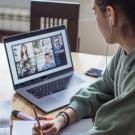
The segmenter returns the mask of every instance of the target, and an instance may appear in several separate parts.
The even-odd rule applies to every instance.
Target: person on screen
[[[59,36],[55,36],[57,37],[53,38],[53,43],[55,51],[55,52],[59,52],[60,50],[64,48],[62,42],[61,38]]]
[[[72,97],[70,104],[67,108],[56,116],[54,120],[50,121],[41,121],[41,127],[45,135],[55,135],[63,128],[74,122],[76,122],[85,117],[95,117],[95,122],[92,129],[91,129],[82,135],[135,135],[135,9],[135,0],[94,0],[94,4],[93,9],[95,13],[97,23],[102,34],[108,44],[119,43],[119,47],[116,53],[107,67],[102,76],[102,77],[92,84],[87,88],[81,89],[77,94]]]
[[[34,47],[33,49],[34,53],[34,55],[39,55],[41,52],[39,48]]]
[[[33,41],[32,43],[34,54],[35,55],[37,55],[41,54],[40,45],[40,41],[38,39],[37,41]]]
[[[51,63],[51,58],[50,53],[45,53],[44,57],[45,61],[45,63],[43,67],[42,66],[42,70],[44,70],[54,67],[55,65],[52,61]]]
[[[21,59],[24,59],[22,60],[28,59],[28,55],[27,46],[24,44],[22,44],[21,49]]]
[[[25,61],[23,65],[23,71],[24,69],[23,76],[27,76],[34,73],[34,71],[32,71],[30,63],[27,61]]]

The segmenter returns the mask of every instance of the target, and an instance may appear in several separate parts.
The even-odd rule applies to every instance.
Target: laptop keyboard
[[[72,87],[83,82],[84,81],[79,78],[75,76],[69,76],[67,77],[53,81],[53,82],[41,85],[27,90],[27,92],[31,93],[32,95],[38,98],[42,98],[43,97],[59,91],[66,89],[68,87],[69,89],[72,85]]]

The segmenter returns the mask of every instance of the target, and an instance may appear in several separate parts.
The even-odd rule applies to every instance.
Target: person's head
[[[48,64],[50,63],[51,57],[50,59],[50,54],[49,53],[45,53],[45,63]]]
[[[54,39],[54,43],[56,47],[60,47],[61,45],[61,39],[59,37],[55,37]]]
[[[48,42],[44,39],[42,41],[42,45],[43,47],[46,46]]]
[[[27,70],[31,68],[29,67],[31,67],[29,62],[27,61],[24,62],[24,68]]]
[[[135,35],[135,25],[134,27],[135,21],[135,10],[134,12],[135,4],[135,0],[95,0],[94,5],[94,9],[97,15],[97,22],[100,29],[102,33],[106,40],[107,41],[110,43],[120,43],[120,41],[118,41],[122,38],[125,39],[129,39],[127,38]]]
[[[24,44],[22,44],[21,49],[21,57],[22,59],[24,55],[27,55],[28,56],[27,50],[27,46]]]

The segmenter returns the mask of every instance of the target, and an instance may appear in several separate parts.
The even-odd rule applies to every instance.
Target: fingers
[[[53,126],[47,130],[44,131],[45,134],[43,135],[55,135],[59,132],[58,131],[57,127]]]
[[[42,131],[38,129],[40,131],[38,131],[40,135],[56,135],[58,133],[58,129],[54,124],[53,126],[47,129],[42,129]]]
[[[37,132],[33,135],[45,135],[42,131],[37,128],[35,128],[33,129]]]
[[[52,126],[52,123],[48,122],[46,122],[42,120],[43,121],[40,121],[41,128],[44,129],[48,128]],[[35,128],[39,128],[37,122],[34,126]]]
[[[41,135],[47,135],[46,132],[47,131],[43,131],[39,130],[40,134]]]
[[[59,128],[56,123],[52,122],[42,121],[40,121],[40,123],[42,131],[40,130],[39,129],[38,124],[35,124],[34,127],[38,130],[39,130],[40,135],[56,135],[58,133],[59,129]]]

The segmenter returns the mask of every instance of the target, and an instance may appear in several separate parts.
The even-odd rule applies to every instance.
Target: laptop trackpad
[[[69,104],[70,100],[70,97],[67,95],[65,91],[61,91],[61,92],[56,93],[46,97],[42,99],[43,101],[42,103],[41,100],[39,106],[46,112],[48,112],[59,108]]]

